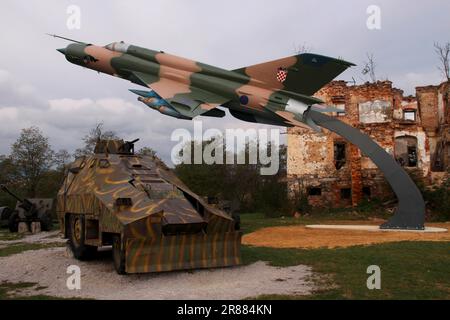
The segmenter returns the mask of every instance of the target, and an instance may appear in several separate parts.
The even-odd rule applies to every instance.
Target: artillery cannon
[[[9,218],[11,215],[13,211],[12,209],[6,206],[2,206],[4,207],[0,207],[0,227],[7,227],[8,225]]]
[[[52,219],[51,212],[53,204],[53,199],[47,199],[39,198],[33,199],[21,198],[12,192],[4,185],[0,185],[0,189],[17,200],[16,206],[13,212],[9,214],[8,221],[8,225],[10,232],[18,232],[19,227],[19,223],[24,222],[26,225],[29,231],[31,231],[31,224],[34,222],[39,222],[41,230],[46,231],[50,231],[52,227]]]

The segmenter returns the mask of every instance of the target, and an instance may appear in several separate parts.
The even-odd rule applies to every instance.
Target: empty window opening
[[[413,136],[402,136],[395,139],[395,157],[398,162],[401,166],[410,167],[418,167],[418,157],[417,138]]]
[[[315,188],[309,188],[308,191],[308,195],[311,196],[321,196],[321,188],[313,187]]]
[[[406,121],[416,121],[416,114],[415,110],[405,110],[403,113],[403,119]]]
[[[417,165],[417,148],[414,146],[409,146],[408,149],[408,167],[416,167]]]
[[[363,196],[367,198],[371,198],[371,188],[366,186],[367,187],[364,187],[362,188]]]
[[[340,169],[345,165],[346,161],[346,146],[345,142],[335,142],[334,145],[334,158],[335,166],[338,171]]]
[[[351,193],[352,195],[351,188],[343,188],[340,190],[341,194],[341,199],[351,199]]]

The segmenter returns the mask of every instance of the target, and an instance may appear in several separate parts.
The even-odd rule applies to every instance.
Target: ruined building
[[[441,179],[450,166],[450,83],[446,82],[438,86],[416,87],[416,97],[403,97],[403,91],[392,87],[392,83],[388,81],[351,86],[343,81],[334,81],[315,94],[328,105],[332,105],[343,111],[332,115],[366,133],[396,159],[411,175],[427,184],[435,183]],[[393,196],[392,192],[383,175],[369,158],[363,155],[358,148],[332,132],[326,130],[322,133],[316,133],[310,130],[301,128],[288,128],[287,178],[289,189],[292,193],[300,191],[308,197],[308,202],[314,206],[338,207],[356,205],[365,197],[370,198],[387,199]]]

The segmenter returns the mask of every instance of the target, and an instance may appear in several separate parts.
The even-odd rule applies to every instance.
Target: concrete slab
[[[425,230],[413,230],[391,229],[382,229],[378,226],[370,225],[306,225],[306,228],[313,229],[318,229],[339,230],[360,231],[383,232],[401,232],[424,233],[439,233],[448,232],[448,230],[444,228],[430,227],[425,227]]]
[[[27,224],[24,222],[19,222],[18,227],[18,233],[22,234],[25,233],[29,232]]]
[[[41,232],[41,223],[39,222],[32,222],[31,225],[31,233],[34,234]]]

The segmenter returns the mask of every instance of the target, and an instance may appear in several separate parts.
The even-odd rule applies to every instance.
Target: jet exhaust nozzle
[[[322,113],[335,112],[341,112],[342,110],[332,106],[310,105],[304,103],[298,100],[290,99],[287,104],[285,110],[295,114],[295,119],[304,123],[312,129],[317,132],[322,132],[322,130],[313,120],[308,114],[310,110]]]

